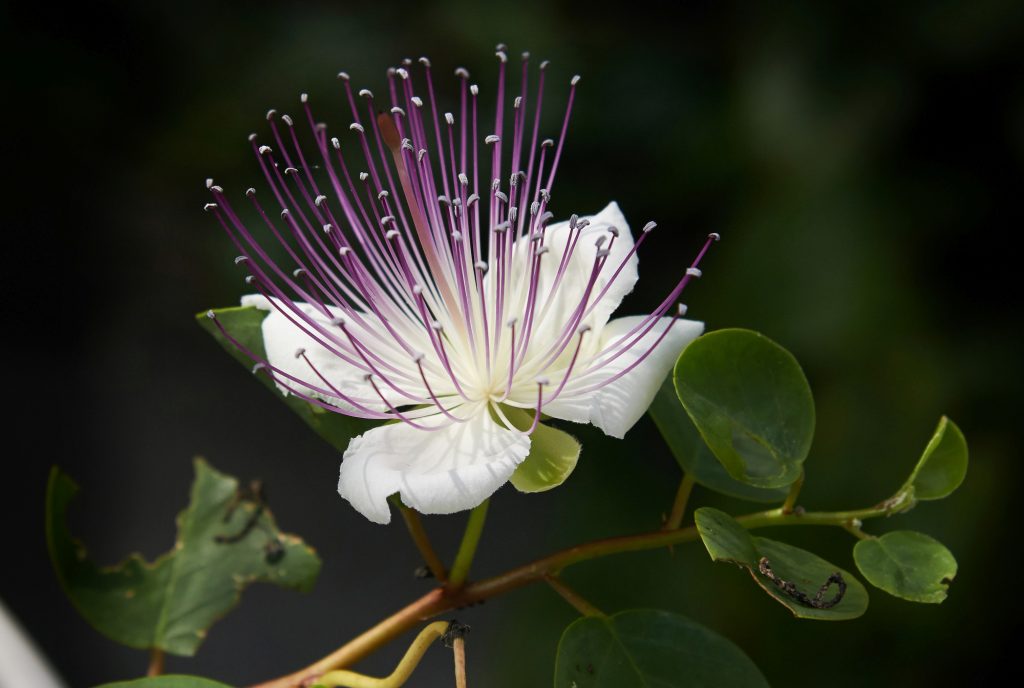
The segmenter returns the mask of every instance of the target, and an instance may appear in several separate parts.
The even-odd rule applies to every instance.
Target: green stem
[[[326,673],[317,680],[317,684],[326,688],[398,688],[405,684],[431,644],[445,634],[450,622],[438,621],[427,626],[418,634],[393,672],[389,676],[381,678],[373,677],[346,670],[337,670]]]
[[[699,534],[694,525],[669,531],[665,530],[608,538],[577,545],[510,570],[502,574],[452,590],[437,588],[383,620],[322,659],[300,671],[259,685],[253,688],[297,688],[333,669],[350,665],[362,659],[400,635],[409,631],[427,619],[457,608],[482,601],[552,576],[574,564],[608,555],[666,547],[698,540]],[[907,510],[915,504],[913,498],[902,492],[891,499],[868,509],[836,512],[812,512],[785,514],[780,508],[739,516],[736,520],[748,529],[776,526],[812,525],[842,527],[855,521],[891,515]],[[479,521],[471,544],[474,551],[484,519],[474,511],[469,522]],[[465,548],[471,529],[469,525],[463,543]],[[448,584],[454,579],[454,566]],[[486,503],[477,509],[486,511]]]
[[[604,617],[606,615],[589,602],[573,589],[567,585],[557,576],[552,574],[545,576],[545,580],[553,590],[554,590],[567,602],[584,616]]]
[[[664,526],[664,530],[677,530],[681,525],[685,514],[687,503],[695,483],[695,479],[692,473],[685,473],[681,481],[675,497],[669,517]]]
[[[458,592],[464,585],[477,549],[484,525],[490,500],[486,500],[471,511],[464,535],[452,566],[445,590],[450,594]]]
[[[446,570],[443,563],[433,548],[418,513],[403,503],[396,497],[393,501],[397,504],[404,521],[414,542],[428,569],[436,580],[443,584],[446,580]]]
[[[796,501],[803,485],[805,475],[803,469],[796,481],[792,484],[785,500],[782,506],[782,512],[785,514],[789,514],[793,513],[796,507]]]

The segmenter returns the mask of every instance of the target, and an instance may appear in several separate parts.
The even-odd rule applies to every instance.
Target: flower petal
[[[336,389],[366,408],[383,412],[387,408],[365,380],[366,370],[345,360],[319,343],[284,314],[262,295],[247,295],[242,297],[241,304],[270,312],[262,324],[263,341],[269,363],[275,368],[304,382],[306,386],[284,379],[278,380],[278,388],[287,396],[290,392],[281,382],[304,394],[321,399],[341,409],[353,410],[354,406],[333,395],[322,393],[330,388],[310,366],[312,362],[318,372]],[[331,327],[330,322],[321,311],[306,303],[297,302],[294,304],[315,322],[325,327]],[[289,317],[299,318],[286,306]],[[301,350],[305,353],[305,359],[295,354]],[[332,313],[338,309],[328,307]]]
[[[506,482],[530,451],[530,437],[524,433],[506,429],[493,420],[484,404],[467,420],[430,433],[400,422],[375,428],[352,440],[342,460],[338,491],[357,510],[373,522],[386,524],[392,516],[386,499],[398,491],[404,503],[423,514],[447,514],[472,508],[480,504]]]
[[[703,331],[703,323],[684,319],[677,320],[665,337],[649,355],[627,373],[595,391],[593,386],[617,375],[640,359],[665,331],[672,319],[664,317],[629,349],[593,373],[583,373],[568,384],[559,397],[543,407],[543,414],[557,418],[578,422],[590,422],[611,436],[621,438],[647,410],[682,350]],[[645,320],[646,316],[629,316],[610,321],[601,333],[601,350],[611,345]]]

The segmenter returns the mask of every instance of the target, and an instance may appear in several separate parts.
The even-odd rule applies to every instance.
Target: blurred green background
[[[495,43],[551,61],[551,112],[571,74],[584,74],[552,207],[558,217],[596,211],[615,198],[635,228],[654,218],[660,227],[641,253],[641,282],[622,311],[650,309],[676,280],[708,231],[723,233],[686,301],[710,329],[737,325],[760,330],[791,350],[805,367],[818,403],[818,428],[801,503],[816,509],[858,508],[883,499],[902,483],[943,412],[957,421],[971,443],[971,471],[956,495],[868,529],[915,528],[941,539],[958,557],[961,571],[942,606],[914,605],[875,591],[866,617],[836,625],[794,620],[735,568],[711,564],[700,545],[611,558],[570,569],[565,578],[605,610],[658,606],[688,615],[740,643],[775,686],[960,685],[982,681],[1013,658],[1013,624],[1021,608],[1013,566],[1020,485],[1021,269],[1012,241],[1024,226],[1021,199],[1024,140],[1024,5],[1017,1],[861,3],[482,3],[450,1],[414,3],[101,3],[64,10],[24,3],[3,8],[7,91],[4,307],[15,319],[6,340],[5,379],[19,410],[7,415],[9,476],[2,505],[7,531],[0,594],[73,686],[140,675],[144,654],[110,645],[75,615],[48,568],[42,534],[42,495],[49,466],[57,462],[84,486],[74,524],[100,561],[112,562],[135,548],[152,557],[173,542],[173,516],[185,503],[194,453],[233,475],[264,478],[279,523],[317,546],[326,564],[315,592],[307,597],[271,588],[252,589],[238,612],[216,626],[195,660],[170,659],[169,668],[245,684],[294,670],[320,656],[425,590],[411,572],[419,564],[399,523],[378,527],[358,517],[335,493],[338,459],[193,324],[193,312],[234,303],[244,290],[231,245],[202,207],[208,175],[235,193],[260,180],[244,136],[263,127],[266,108],[295,109],[304,91],[336,130],[348,125],[334,74],[347,69],[355,86],[383,90],[385,66],[424,54],[432,57],[443,98],[455,95],[451,69],[464,64],[487,93],[493,92]],[[585,449],[576,473],[563,488],[544,495],[497,494],[475,572],[485,576],[576,541],[658,527],[675,491],[679,472],[647,418],[622,443],[576,427]],[[458,614],[469,625],[470,685],[497,688],[550,685],[555,646],[573,611],[546,588],[533,587]],[[850,568],[853,539],[840,530],[793,529],[773,534]],[[449,685],[449,657],[436,651],[409,685]],[[454,551],[464,515],[427,520],[442,550]],[[369,671],[388,672],[402,649],[393,646],[361,665]],[[697,489],[694,503],[749,509]]]

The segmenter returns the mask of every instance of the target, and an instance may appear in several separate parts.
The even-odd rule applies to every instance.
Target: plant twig
[[[801,473],[795,482],[791,484],[789,491],[782,506],[782,513],[787,514],[794,513],[796,506],[796,502],[804,482],[805,475],[802,468]]]
[[[693,474],[688,472],[684,474],[675,497],[670,514],[664,526],[664,530],[676,530],[681,526],[685,513],[687,504],[695,482]]]
[[[453,641],[454,664],[455,674],[456,688],[467,688],[465,646],[465,638],[462,636],[458,636]]]
[[[567,602],[584,616],[591,616],[602,617],[606,615],[585,599],[577,592],[562,581],[557,575],[549,574],[543,578],[549,585],[555,591]]]
[[[333,669],[353,664],[425,620],[453,609],[489,599],[541,580],[579,562],[619,553],[655,549],[697,540],[700,536],[695,525],[670,531],[661,530],[603,539],[577,545],[515,568],[493,577],[470,584],[453,591],[436,588],[361,634],[319,661],[292,674],[260,684],[252,688],[297,688],[309,685],[311,681]],[[739,516],[735,519],[747,529],[775,526],[828,526],[841,527],[852,521],[892,515],[912,507],[914,501],[901,493],[873,507],[865,509],[836,512],[807,512],[786,514],[779,508]]]
[[[452,566],[445,589],[450,594],[458,592],[465,583],[482,533],[490,500],[486,500],[471,511],[464,535]]]
[[[446,567],[434,550],[418,513],[413,509],[407,506],[397,497],[394,500],[398,507],[412,539],[432,576],[442,584],[447,581]]]
[[[154,677],[163,674],[165,666],[165,654],[163,650],[159,648],[150,648],[150,659],[146,675],[149,677]]]

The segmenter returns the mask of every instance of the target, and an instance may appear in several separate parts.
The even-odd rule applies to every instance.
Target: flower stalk
[[[483,503],[471,510],[465,531],[445,588],[448,594],[457,593],[465,583],[481,537],[490,501],[486,499]]]

